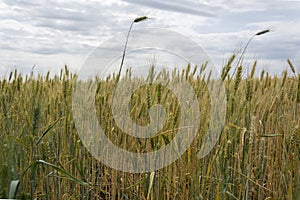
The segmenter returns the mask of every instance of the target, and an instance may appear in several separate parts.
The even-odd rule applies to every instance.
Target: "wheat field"
[[[240,65],[234,75],[230,73],[236,56],[232,56],[222,70],[221,78],[224,82],[226,90],[227,108],[225,124],[217,144],[209,154],[203,158],[196,156],[200,149],[209,119],[210,101],[206,86],[209,78],[195,72],[202,69],[206,66],[188,66],[185,70],[163,75],[169,76],[178,81],[188,80],[193,87],[201,104],[201,112],[199,132],[190,147],[177,161],[166,167],[151,173],[128,173],[115,170],[106,166],[91,156],[82,143],[77,133],[72,113],[72,92],[77,75],[69,72],[67,67],[58,75],[50,78],[50,73],[44,76],[23,75],[15,71],[0,81],[0,137],[1,141],[0,146],[0,198],[7,198],[10,180],[20,180],[20,186],[17,195],[17,199],[262,199],[300,199],[300,74],[296,74],[292,63],[289,59],[287,64],[291,68],[283,71],[281,76],[270,76],[267,71],[262,70],[259,77],[254,75],[258,67],[255,61],[249,74],[245,74],[246,69]],[[146,111],[154,104],[162,104],[167,111],[168,117],[161,133],[150,139],[139,139],[129,136],[118,128],[109,109],[116,77],[112,75],[105,80],[99,80],[96,95],[97,115],[100,124],[106,132],[110,140],[121,147],[136,152],[144,152],[156,150],[169,143],[178,128],[179,105],[174,94],[158,84],[150,84],[138,89],[132,97],[130,108],[132,117],[138,124],[145,125],[150,121]],[[125,78],[131,78],[128,72]]]

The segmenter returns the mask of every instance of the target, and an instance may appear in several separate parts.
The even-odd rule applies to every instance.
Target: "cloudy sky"
[[[270,29],[271,33],[255,37],[247,50],[244,62],[245,66],[251,66],[254,60],[258,60],[258,71],[264,69],[274,73],[279,73],[288,67],[286,60],[290,58],[299,73],[300,67],[300,1],[294,0],[276,0],[254,1],[244,0],[237,1],[231,0],[174,0],[170,1],[156,0],[98,0],[50,0],[46,1],[38,0],[32,2],[23,0],[0,0],[0,72],[2,77],[12,70],[16,68],[23,73],[29,73],[35,65],[34,71],[42,73],[49,71],[54,74],[58,72],[64,65],[68,65],[72,71],[77,72],[80,68],[91,51],[114,36],[127,31],[132,20],[139,16],[146,15],[152,19],[135,25],[133,29],[156,28],[161,28],[178,32],[194,41],[204,49],[216,65],[220,67],[229,58],[231,54],[239,51],[253,34],[265,29]]]

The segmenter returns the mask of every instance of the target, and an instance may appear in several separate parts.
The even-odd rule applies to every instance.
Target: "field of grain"
[[[66,67],[59,75],[53,77],[49,75],[36,77],[32,75],[24,76],[15,71],[8,77],[0,81],[0,150],[0,198],[7,198],[10,181],[16,179],[21,181],[17,195],[18,199],[263,199],[300,199],[300,74],[296,74],[293,64],[288,60],[287,65],[291,68],[283,71],[281,76],[269,76],[268,72],[259,69],[260,77],[254,76],[254,72],[260,67],[254,63],[251,71],[247,75],[243,66],[236,68],[236,73],[232,76],[234,55],[223,68],[221,76],[226,88],[227,108],[225,125],[218,143],[206,157],[202,158],[197,157],[209,119],[210,103],[206,85],[210,78],[196,73],[206,66],[201,66],[197,69],[190,65],[184,70],[165,75],[179,81],[188,80],[193,87],[201,104],[201,112],[199,133],[190,147],[178,160],[166,167],[151,173],[125,173],[110,168],[93,158],[83,145],[77,133],[72,113],[72,93],[76,76],[70,73]],[[145,125],[150,121],[146,111],[154,104],[162,104],[167,111],[168,118],[160,134],[150,139],[138,139],[127,135],[116,127],[110,109],[111,95],[116,79],[112,76],[104,80],[99,80],[97,92],[95,96],[99,122],[111,140],[120,147],[136,152],[144,152],[156,150],[162,146],[168,144],[178,129],[178,117],[180,110],[174,94],[158,84],[149,84],[134,92],[130,106],[132,117],[138,124]]]

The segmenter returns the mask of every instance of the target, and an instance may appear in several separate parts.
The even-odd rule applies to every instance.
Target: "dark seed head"
[[[134,23],[137,23],[145,20],[149,18],[146,16],[141,16],[143,17],[139,17],[134,20]]]
[[[257,33],[254,35],[260,36],[258,35],[262,35],[271,31],[268,29],[266,30],[264,30]]]

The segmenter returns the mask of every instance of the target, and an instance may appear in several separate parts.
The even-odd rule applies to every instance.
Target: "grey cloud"
[[[94,28],[98,26],[106,26],[110,23],[114,24],[118,22],[117,17],[113,17],[113,15],[108,11],[110,8],[97,2],[90,2],[89,4],[82,2],[58,2],[52,1],[33,4],[36,6],[31,6],[31,4],[21,4],[22,6],[21,8],[18,0],[5,1],[9,5],[12,10],[13,6],[18,7],[19,11],[15,17],[14,15],[14,19],[18,21],[24,21],[25,18],[27,23],[33,26],[37,26],[46,27],[59,30],[66,31],[70,30],[71,31],[81,32],[86,35],[89,31],[93,31]],[[0,14],[0,18],[5,18],[5,16]],[[118,9],[116,6],[113,8]]]
[[[53,1],[45,2],[27,3],[26,1],[14,0],[4,1],[8,5],[6,13],[0,13],[0,19],[7,20],[0,23],[6,23],[4,27],[0,28],[0,36],[1,40],[0,45],[1,49],[29,52],[37,54],[50,55],[62,53],[76,54],[87,51],[91,48],[88,36],[92,36],[97,44],[96,38],[102,39],[109,36],[114,31],[118,31],[122,30],[122,21],[117,17],[113,17],[109,10],[111,9],[109,5],[103,5],[98,2],[92,2],[88,4],[81,2],[59,2]],[[115,24],[117,28],[108,25]],[[114,9],[119,9],[114,4]],[[113,14],[118,15],[117,11]]]
[[[25,7],[29,6],[33,7],[31,6],[35,6],[39,5],[39,3],[33,2],[22,0],[3,0],[4,3],[10,6],[17,6],[22,7],[26,6]]]
[[[195,5],[199,8],[195,8],[191,6],[185,6],[183,3],[177,4],[172,3],[164,1],[154,1],[146,0],[142,1],[136,0],[122,0],[129,3],[136,4],[163,10],[171,11],[189,14],[207,17],[212,17],[216,16],[212,13],[207,11],[207,6],[201,4]]]

